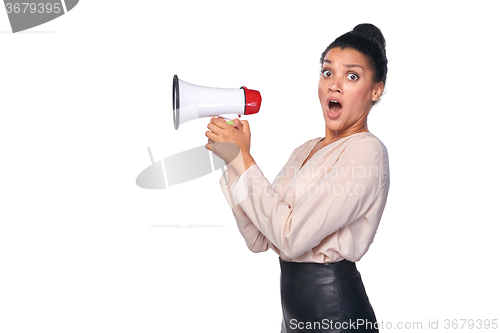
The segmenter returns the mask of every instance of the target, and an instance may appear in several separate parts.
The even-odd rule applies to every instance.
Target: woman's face
[[[337,47],[332,49],[326,54],[322,67],[318,88],[318,93],[327,129],[333,132],[334,136],[344,134],[352,134],[366,129],[366,120],[373,101],[378,100],[383,90],[383,83],[372,83],[373,73],[364,55],[356,50],[350,49],[341,49]]]

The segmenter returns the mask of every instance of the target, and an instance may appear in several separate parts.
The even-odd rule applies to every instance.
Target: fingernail
[[[227,124],[234,125],[234,121],[231,120],[226,122],[229,123]]]

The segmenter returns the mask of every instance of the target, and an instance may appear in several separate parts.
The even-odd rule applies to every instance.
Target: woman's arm
[[[227,201],[230,205],[237,223],[238,229],[244,238],[249,249],[253,252],[261,252],[266,251],[271,247],[276,250],[276,249],[255,226],[250,220],[243,210],[239,206],[235,205],[231,193],[231,188],[237,183],[239,176],[245,172],[248,168],[256,163],[249,152],[250,146],[250,131],[248,122],[235,119],[232,125],[220,118],[212,118],[210,123],[207,127],[212,131],[206,131],[206,135],[209,139],[206,148],[212,151],[226,162],[227,170],[221,179],[220,184]]]
[[[228,184],[226,184],[225,177],[223,176],[220,181],[221,188],[226,198],[231,207],[239,230],[244,238],[248,248],[253,252],[263,252],[272,247],[276,252],[277,250],[257,228],[248,217],[239,205],[235,205],[231,193],[231,188],[234,187],[238,180],[236,178]]]

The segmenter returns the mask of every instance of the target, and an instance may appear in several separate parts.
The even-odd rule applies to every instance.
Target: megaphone
[[[242,115],[256,114],[259,111],[262,99],[259,91],[246,88],[244,86],[238,89],[217,88],[201,86],[193,84],[180,80],[176,74],[173,78],[173,116],[174,126],[177,131],[179,125],[192,120],[204,117],[211,117],[220,116],[228,120],[236,118]]]

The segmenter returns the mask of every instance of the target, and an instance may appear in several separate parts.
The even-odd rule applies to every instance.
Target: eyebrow
[[[365,69],[361,66],[356,64],[347,64],[343,66],[347,68],[352,68],[357,67],[362,69],[363,70]],[[325,58],[324,63],[332,64],[332,61],[326,59]]]
[[[357,67],[362,69],[363,70],[365,69],[361,66],[356,64],[346,64],[348,65],[344,65],[344,67],[351,68]]]

